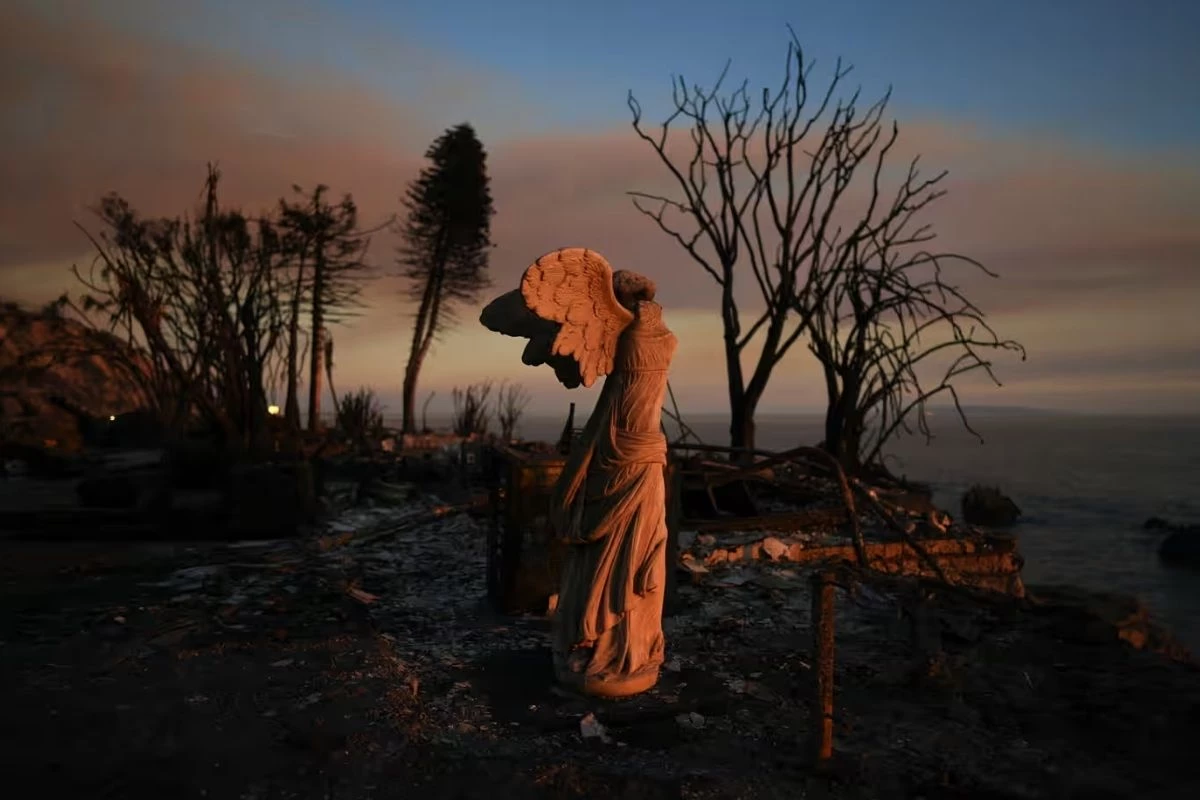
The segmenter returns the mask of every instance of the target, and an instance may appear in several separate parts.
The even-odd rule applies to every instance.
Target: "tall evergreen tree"
[[[467,122],[449,129],[433,142],[426,155],[430,163],[407,189],[403,204],[408,214],[401,231],[403,242],[398,257],[408,284],[407,293],[418,306],[403,388],[403,431],[415,433],[415,401],[419,372],[435,338],[454,324],[454,305],[477,300],[478,294],[489,285],[487,272],[490,247],[490,221],[494,212],[486,167],[486,153],[473,128]]]

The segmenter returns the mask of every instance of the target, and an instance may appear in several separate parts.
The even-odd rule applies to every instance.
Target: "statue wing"
[[[564,248],[544,255],[527,268],[522,279],[521,292],[526,306],[539,318],[559,325],[550,352],[551,356],[568,356],[578,363],[580,380],[583,386],[590,387],[596,378],[612,373],[619,335],[633,320],[633,314],[618,302],[613,287],[613,270],[604,258],[594,251],[583,248]]]
[[[490,330],[506,335],[529,339],[522,355],[522,362],[530,366],[550,365],[561,383],[567,388],[577,388],[582,382],[579,363],[569,355],[555,355],[553,351],[554,343],[562,326],[555,322],[539,317],[527,306],[520,287],[497,297],[483,309],[479,321]]]

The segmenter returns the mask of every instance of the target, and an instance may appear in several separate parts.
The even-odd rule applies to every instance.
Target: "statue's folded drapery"
[[[554,645],[555,666],[559,679],[591,693],[619,695],[641,692],[655,683],[663,658],[662,611],[666,567],[665,468],[667,449],[661,426],[661,410],[666,389],[667,371],[677,340],[663,324],[659,305],[640,301],[635,311],[635,321],[622,333],[612,374],[607,377],[593,412],[559,480],[551,521],[560,535],[571,543],[565,563],[556,615]]]

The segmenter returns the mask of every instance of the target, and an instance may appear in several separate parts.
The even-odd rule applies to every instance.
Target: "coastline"
[[[1026,562],[1024,573],[1031,583],[1074,585],[1091,590],[1132,595],[1146,604],[1154,616],[1172,629],[1193,653],[1200,653],[1200,582],[1195,581],[1195,571],[1163,564],[1157,553],[1163,534],[1143,529],[1145,520],[1158,516],[1180,524],[1200,523],[1200,464],[1192,455],[1200,450],[1200,415],[1123,415],[1053,412],[1043,415],[1042,410],[968,409],[973,424],[984,439],[982,444],[961,426],[954,414],[935,413],[932,443],[908,436],[892,447],[892,470],[934,488],[934,503],[959,517],[959,497],[972,485],[998,486],[1024,513],[1011,532],[1017,536]],[[821,415],[760,414],[758,433],[760,440],[778,451],[821,439]],[[724,415],[691,414],[684,408],[685,416],[706,442],[727,441]],[[549,416],[528,419],[524,430],[531,438],[553,438],[561,429],[562,419]]]

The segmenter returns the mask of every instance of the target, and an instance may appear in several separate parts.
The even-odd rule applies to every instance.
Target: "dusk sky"
[[[973,379],[964,384],[966,402],[1122,412],[1196,411],[1200,388],[1200,29],[1200,2],[1107,0],[792,2],[631,1],[414,3],[403,0],[209,0],[4,0],[0,13],[0,295],[40,305],[73,286],[67,266],[90,261],[86,240],[72,222],[94,225],[87,208],[114,189],[147,214],[178,214],[194,206],[210,160],[225,172],[223,201],[250,211],[267,208],[294,183],[353,193],[367,226],[392,215],[430,140],[448,126],[469,120],[488,149],[495,207],[492,273],[497,293],[513,287],[530,261],[556,246],[586,246],[656,279],[669,323],[682,341],[671,380],[685,413],[725,409],[716,286],[626,197],[627,190],[669,191],[663,168],[631,129],[625,94],[632,89],[652,122],[669,114],[672,73],[709,85],[730,58],[730,77],[775,86],[783,70],[790,22],[822,78],[839,55],[856,67],[851,80],[872,100],[891,85],[903,154],[921,153],[928,170],[950,169],[947,196],[928,215],[944,247],[968,253],[1001,275],[998,280],[964,282],[999,332],[1027,346],[1028,362],[999,358],[1000,390]],[[373,285],[369,313],[335,332],[338,388],[373,385],[396,411],[411,322],[394,279]],[[486,332],[469,312],[422,371],[422,395],[487,377],[521,380],[536,396],[534,410],[560,413],[571,396],[555,386],[551,371],[520,365],[521,342]],[[817,410],[823,405],[823,385],[809,354],[798,346],[773,379],[763,410]],[[395,239],[381,234],[372,243],[372,262],[391,271]]]

